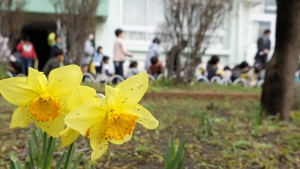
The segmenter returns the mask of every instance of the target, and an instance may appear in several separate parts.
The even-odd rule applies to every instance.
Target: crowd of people
[[[89,72],[95,74],[103,74],[109,77],[113,76],[115,74],[125,78],[127,78],[135,75],[144,70],[138,69],[138,61],[131,61],[129,68],[126,74],[124,72],[124,65],[125,57],[133,57],[133,54],[127,50],[124,45],[124,31],[118,28],[115,32],[116,39],[114,45],[114,50],[112,58],[115,72],[110,71],[110,57],[103,54],[103,48],[100,46],[96,48],[94,41],[94,36],[92,33],[88,35],[86,41],[84,42],[83,55],[81,59],[81,67],[83,72]],[[166,61],[164,65],[160,58],[161,54],[160,47],[161,40],[156,37],[153,40],[150,46],[145,59],[145,70],[150,74],[156,77],[166,71],[173,72],[178,75],[182,69],[180,58],[180,53],[187,47],[188,43],[187,41],[183,40],[177,45],[173,46],[167,54]],[[200,58],[197,58],[195,64],[197,65],[195,71],[195,77],[200,81],[202,81],[204,76],[210,81],[213,77],[218,77],[226,79],[230,79],[233,81],[239,78],[247,79],[247,73],[251,67],[247,62],[243,62],[231,69],[229,66],[225,66],[223,70],[219,68],[219,64],[220,60],[219,56],[215,55],[210,58],[207,64],[206,69],[204,69]],[[16,51],[10,59],[9,71],[16,74],[19,73],[28,74],[28,67],[33,67],[33,63],[37,60],[37,55],[34,46],[30,41],[29,37],[25,37],[16,45]],[[48,43],[50,47],[50,56],[42,71],[47,75],[54,69],[70,63],[68,57],[64,55],[62,48],[62,41],[60,36],[53,33],[48,35]],[[267,61],[267,57],[269,53],[271,45],[269,39],[270,31],[266,30],[263,37],[258,40],[258,51],[255,57],[255,61],[254,68],[256,73],[258,73],[265,68]]]

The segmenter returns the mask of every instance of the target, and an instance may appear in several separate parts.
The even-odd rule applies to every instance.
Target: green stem
[[[49,159],[48,159],[50,155],[51,154],[49,154],[51,150],[51,147],[53,146],[51,146],[54,139],[54,138],[50,136],[50,139],[48,144],[47,151],[43,153],[46,153],[44,157],[43,165],[42,169],[47,169],[47,166],[49,162],[48,163]]]
[[[47,145],[48,145],[47,142],[48,136],[46,132],[43,132],[43,160],[44,162],[46,157]]]
[[[69,147],[68,150],[67,157],[65,162],[64,169],[69,169],[70,164],[70,160],[72,152],[72,151],[74,144],[73,142]]]

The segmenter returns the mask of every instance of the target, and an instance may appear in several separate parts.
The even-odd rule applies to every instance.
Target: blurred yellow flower
[[[93,151],[91,157],[92,161],[101,157],[108,149],[108,141],[114,144],[122,144],[131,139],[132,134],[137,122],[149,129],[153,129],[157,128],[159,123],[152,115],[149,111],[137,103],[142,99],[148,87],[149,80],[145,71],[135,76],[126,80],[118,85],[115,89],[106,85],[105,92],[106,98],[96,98],[96,92],[90,89],[81,87],[76,91],[73,92],[68,101],[68,107],[72,109],[80,104],[80,106],[69,113],[64,120],[68,127],[65,131],[61,133],[62,139],[69,140],[69,144],[78,137],[77,131],[82,135],[89,138],[91,147]],[[84,93],[83,99],[79,99],[82,95],[79,93]]]
[[[7,101],[18,106],[12,117],[10,128],[14,128],[19,127],[23,128],[27,127],[30,123],[32,121],[39,127],[54,138],[58,138],[59,134],[65,127],[63,120],[65,116],[69,111],[67,108],[67,101],[73,89],[80,85],[83,76],[80,68],[75,65],[71,65],[52,70],[49,76],[49,82],[43,73],[29,67],[29,73],[28,77],[19,77],[1,80],[0,83],[0,92]]]

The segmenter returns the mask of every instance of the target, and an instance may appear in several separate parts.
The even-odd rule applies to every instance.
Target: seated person
[[[152,57],[151,60],[151,64],[149,68],[149,73],[155,77],[155,79],[158,75],[163,73],[163,66],[161,62],[159,61],[157,55],[156,57]]]
[[[44,72],[46,76],[48,76],[50,72],[54,69],[58,68],[62,66],[64,56],[63,55],[63,51],[60,49],[56,49],[54,52],[54,58],[50,58],[47,62],[45,66],[44,66],[42,71]]]
[[[232,71],[229,66],[225,66],[224,68],[224,72],[223,77],[226,79],[230,79],[232,75]]]
[[[7,67],[7,70],[13,74],[13,76],[15,76],[21,73],[22,73],[21,70],[21,63],[19,62],[18,61],[14,55],[11,55],[9,58],[9,63]]]
[[[212,57],[210,61],[210,65],[211,65],[210,69],[208,70],[208,74],[207,76],[208,80],[211,80],[213,77],[218,76],[221,78],[222,78],[223,71],[219,69],[218,70],[219,57],[215,56],[217,57]]]
[[[249,64],[248,63],[244,61],[245,62],[243,62],[235,67],[232,72],[231,80],[234,81],[239,78],[246,79],[250,78],[249,77],[249,76],[245,74],[250,70]]]
[[[127,73],[127,76],[126,77],[128,78],[138,74],[139,73],[141,72],[138,70],[138,63],[136,61],[132,61],[130,64],[129,69]]]
[[[209,72],[212,67],[214,61],[219,59],[220,58],[216,55],[212,55],[214,56],[211,56],[210,60],[208,62],[206,67],[206,71]]]
[[[113,75],[110,71],[109,60],[110,58],[108,56],[104,56],[103,59],[103,65],[102,70],[103,74],[107,76],[107,77],[111,77]]]
[[[204,75],[205,72],[203,68],[202,67],[202,62],[201,58],[196,58],[195,61],[195,67],[196,65],[195,74],[194,72],[195,77],[198,81],[203,81],[203,79],[201,80],[201,79]]]

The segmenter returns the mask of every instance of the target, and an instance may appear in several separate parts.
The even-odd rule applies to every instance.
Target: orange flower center
[[[138,118],[138,116],[126,113],[113,112],[108,114],[108,120],[107,127],[106,131],[105,136],[106,139],[123,140],[126,136],[127,135],[131,135],[136,125],[136,121]]]
[[[38,96],[38,97],[34,99],[30,105],[30,111],[33,116],[35,116],[38,121],[46,122],[54,119],[58,116],[59,116],[60,103],[54,98],[49,95],[45,94],[41,95]]]

